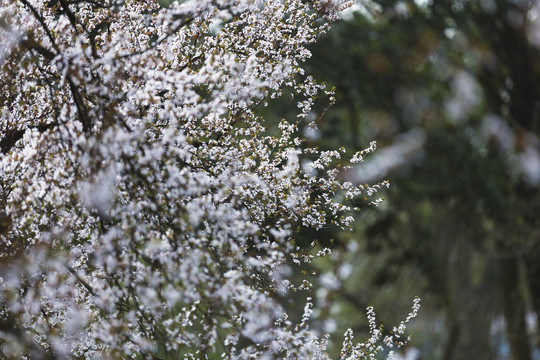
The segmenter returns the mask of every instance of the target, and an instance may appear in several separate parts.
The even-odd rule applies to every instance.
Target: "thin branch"
[[[67,16],[72,26],[75,30],[76,34],[77,32],[78,34],[77,23],[81,25],[83,29],[86,33],[89,33],[86,27],[83,23],[79,21],[69,7],[69,4],[64,0],[59,0],[59,1]]]
[[[67,270],[73,275],[74,275],[78,282],[86,288],[91,295],[96,296],[96,294],[94,290],[91,285],[76,272],[73,268],[68,265],[66,265]]]
[[[55,40],[50,31],[43,18],[35,8],[26,0],[21,0],[26,7],[28,7],[42,26],[53,47],[54,47],[57,52],[59,52],[59,50],[56,44]]]
[[[67,79],[69,83],[71,92],[79,115],[79,118],[83,126],[83,132],[89,132],[91,128],[91,124],[90,119],[87,112],[86,107],[84,104],[83,98],[81,94],[74,83],[68,74]]]

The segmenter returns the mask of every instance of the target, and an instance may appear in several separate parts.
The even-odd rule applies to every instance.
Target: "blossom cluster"
[[[307,125],[314,101],[328,95],[323,85],[303,73],[302,62],[311,55],[307,48],[337,17],[341,2],[329,0],[176,0],[166,6],[160,2],[131,0],[0,0],[0,304],[0,353],[3,358],[159,359],[166,358],[204,359],[216,355],[231,359],[264,358],[325,359],[328,338],[309,330],[310,304],[300,324],[290,322],[281,303],[288,280],[277,270],[293,261],[295,231],[300,227],[320,228],[329,224],[349,228],[356,201],[375,192],[379,186],[357,186],[340,180],[336,165],[344,151],[323,152],[305,145],[298,128]],[[257,110],[286,92],[298,102],[298,118],[281,121],[277,131],[271,131]],[[304,160],[311,164],[312,171],[305,170]]]

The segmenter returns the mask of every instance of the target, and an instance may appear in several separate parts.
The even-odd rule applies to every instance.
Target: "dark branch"
[[[58,51],[59,51],[56,45],[54,37],[53,37],[51,32],[47,26],[43,18],[35,8],[26,0],[21,0],[26,7],[28,7],[42,26],[47,36],[51,42],[51,43],[58,53]]]
[[[3,154],[7,154],[13,147],[17,141],[23,137],[26,130],[7,130],[2,138],[0,138],[0,150]],[[44,132],[57,124],[51,123],[49,124],[42,124],[31,128],[37,129],[40,132]]]
[[[69,83],[71,92],[75,103],[80,120],[83,126],[83,131],[87,132],[91,129],[91,124],[86,108],[84,104],[83,98],[76,86],[69,75],[67,79]]]

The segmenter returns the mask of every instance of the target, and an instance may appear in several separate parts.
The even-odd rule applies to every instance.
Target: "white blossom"
[[[290,289],[301,290],[312,287],[306,279],[295,288],[286,269],[289,261],[302,263],[329,252],[294,257],[293,237],[299,225],[319,229],[328,224],[347,229],[351,224],[354,198],[373,195],[380,186],[355,186],[340,181],[335,164],[344,151],[321,151],[303,145],[298,118],[283,120],[276,135],[257,113],[258,106],[287,92],[294,94],[302,121],[309,122],[315,99],[332,94],[310,77],[303,76],[302,62],[310,56],[307,46],[328,29],[345,2],[325,0],[196,0],[174,1],[167,7],[155,1],[80,0],[72,1],[0,0],[0,209],[11,221],[8,230],[0,232],[0,354],[6,358],[152,359],[169,357],[190,359],[221,355],[229,359],[327,359],[328,336],[320,337],[307,326],[314,307],[308,299],[301,324],[291,324],[279,299]],[[311,159],[312,170],[305,170],[304,159]]]

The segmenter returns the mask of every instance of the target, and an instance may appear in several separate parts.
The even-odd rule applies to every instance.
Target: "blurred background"
[[[539,330],[540,288],[540,2],[524,0],[399,0],[360,1],[344,13],[344,21],[338,23],[312,48],[313,56],[308,65],[309,74],[335,87],[337,103],[321,117],[324,107],[312,115],[319,117],[319,130],[306,129],[306,138],[322,148],[334,149],[343,145],[353,152],[368,147],[370,141],[377,140],[378,150],[357,167],[343,174],[344,179],[363,184],[389,179],[392,186],[383,195],[386,200],[378,207],[366,207],[361,213],[351,234],[329,229],[316,233],[301,233],[298,242],[310,242],[314,239],[331,248],[338,264],[332,269],[321,260],[305,272],[317,271],[315,297],[323,309],[317,316],[319,328],[336,334],[337,349],[345,328],[352,327],[361,339],[366,337],[365,307],[373,304],[381,322],[390,327],[406,317],[415,296],[423,298],[421,313],[408,330],[412,335],[411,350],[401,358],[430,360],[497,359],[527,360],[540,358]],[[268,111],[282,114],[293,110],[291,100],[285,98],[273,104]]]

